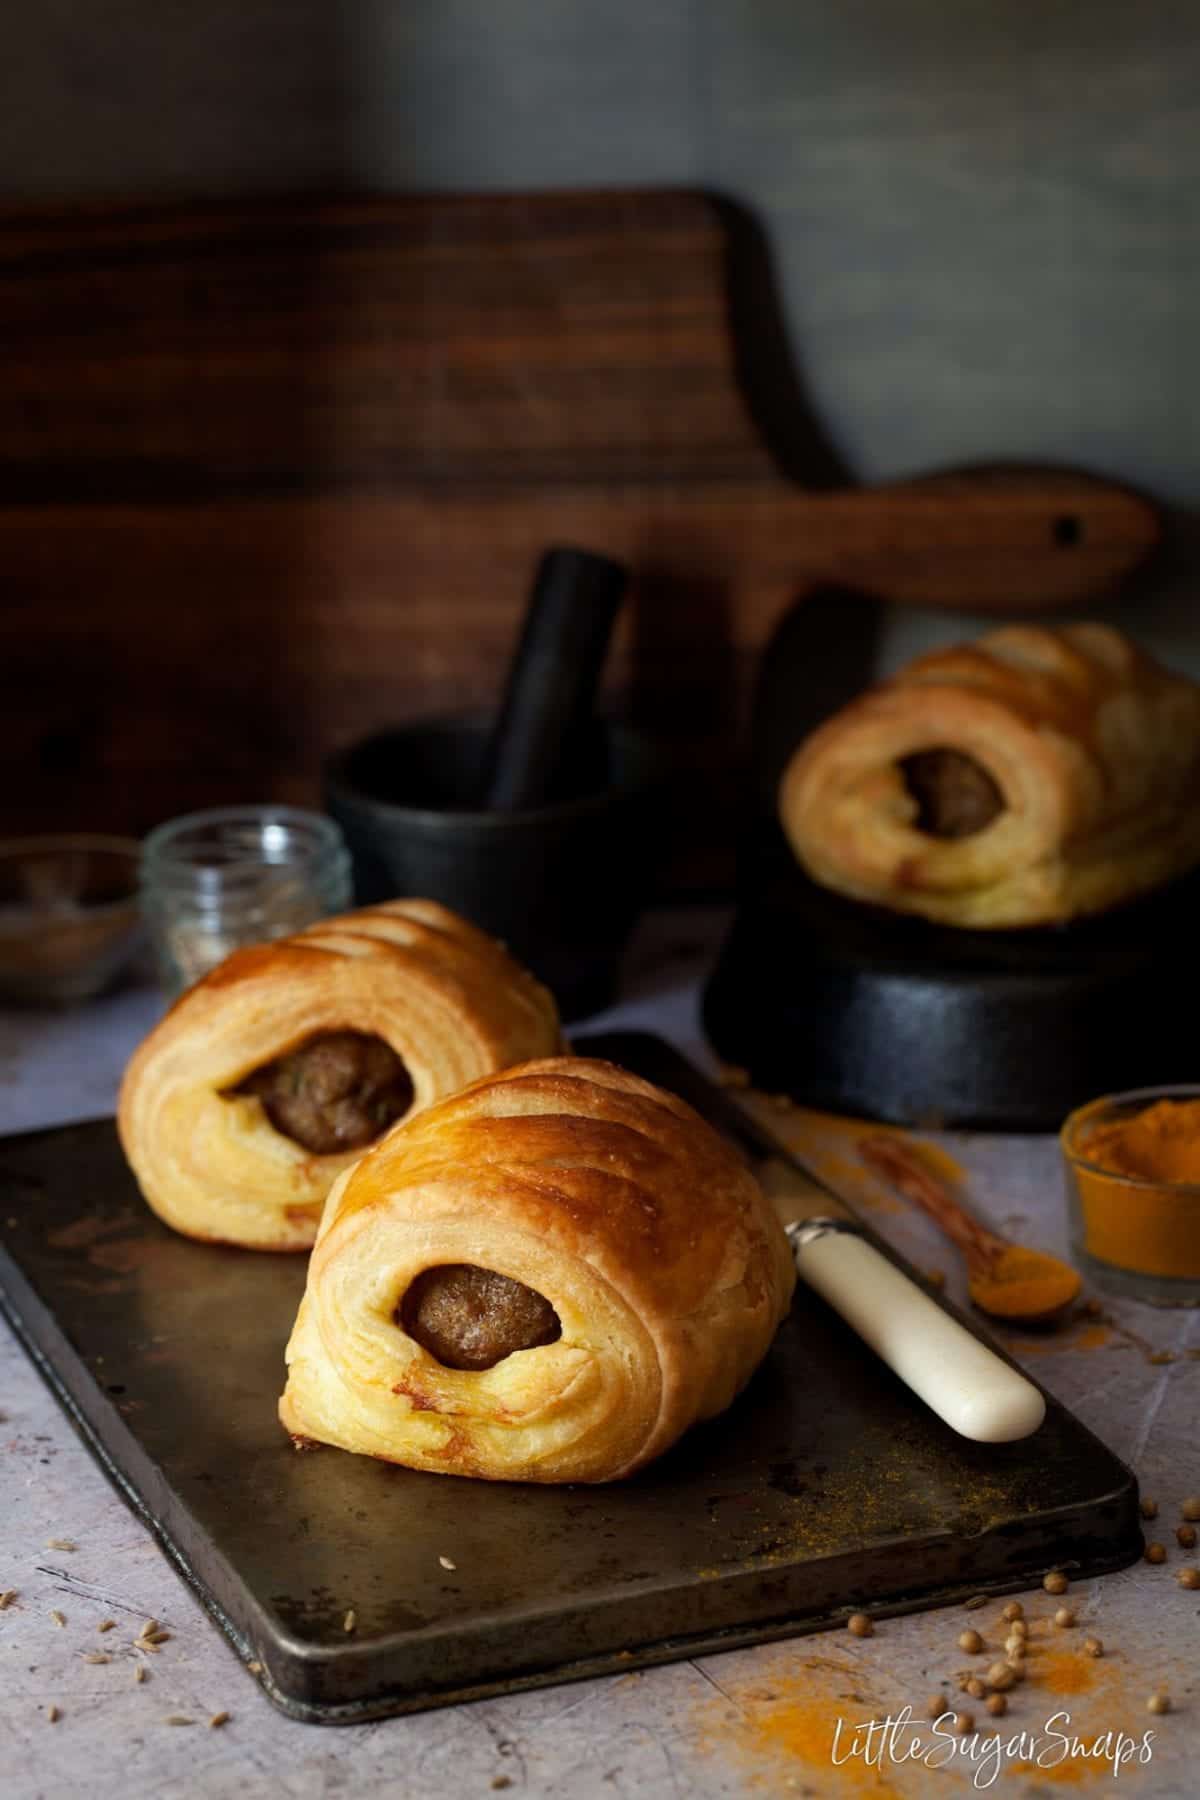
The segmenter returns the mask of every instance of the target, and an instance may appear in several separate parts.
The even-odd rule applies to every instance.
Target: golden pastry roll
[[[762,1359],[788,1306],[795,1280],[790,1248],[770,1204],[736,1152],[683,1102],[606,1062],[554,1057],[483,1080],[393,1130],[339,1180],[329,1197],[290,1345],[280,1420],[298,1440],[315,1440],[427,1471],[529,1482],[601,1482],[625,1477],[665,1451],[690,1425],[726,1409]]]
[[[557,1012],[551,995],[492,938],[437,903],[405,898],[325,920],[293,936],[236,951],[180,997],[131,1058],[119,1093],[118,1128],[126,1155],[148,1203],[170,1227],[194,1237],[267,1250],[307,1250],[314,1241],[324,1201],[335,1180],[390,1126],[486,1074],[562,1048]]]
[[[1163,668],[1116,630],[1093,622],[1060,627],[1014,626],[993,631],[972,644],[926,654],[834,714],[798,747],[784,771],[778,799],[782,827],[799,861],[814,880],[847,896],[958,927],[1035,926],[1099,912],[1148,892],[1200,863],[1200,685]]]

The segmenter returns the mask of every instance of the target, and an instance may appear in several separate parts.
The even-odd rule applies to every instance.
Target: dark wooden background
[[[322,754],[378,726],[430,713],[492,706],[538,552],[549,542],[574,542],[627,558],[636,578],[608,675],[606,703],[654,732],[672,774],[670,882],[694,888],[727,881],[738,806],[739,757],[757,654],[790,603],[824,578],[908,602],[989,611],[1053,608],[1106,591],[1154,545],[1156,519],[1137,498],[1068,476],[1014,470],[856,491],[812,417],[791,362],[763,241],[744,212],[699,192],[650,190],[559,195],[152,203],[12,211],[0,219],[0,539],[5,601],[0,613],[0,758],[12,774],[0,803],[3,829],[97,828],[137,831],[191,807],[262,798],[314,802]]]

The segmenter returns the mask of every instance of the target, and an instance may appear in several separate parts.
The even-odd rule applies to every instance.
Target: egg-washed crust
[[[780,821],[798,859],[816,882],[850,897],[958,927],[993,928],[1047,924],[1105,910],[1148,892],[1200,863],[1200,685],[1165,669],[1110,626],[1082,622],[1059,628],[1016,626],[993,631],[973,644],[924,655],[838,712],[799,746],[785,769],[779,792]],[[999,789],[1004,805],[992,821],[972,835],[940,839],[918,828],[918,807],[900,766],[906,758],[934,749],[948,749],[973,759]]]
[[[328,1201],[288,1355],[289,1375],[279,1414],[290,1433],[422,1469],[491,1479],[598,1482],[625,1477],[667,1449],[689,1426],[726,1408],[760,1362],[789,1304],[796,1276],[789,1247],[771,1205],[733,1149],[683,1102],[609,1063],[555,1057],[531,1062],[479,1082],[392,1131],[339,1180]],[[478,1372],[446,1368],[404,1332],[397,1313],[409,1285],[427,1268],[464,1262],[486,1267],[532,1287],[556,1308],[562,1336]]]
[[[317,1155],[275,1129],[256,1095],[233,1092],[248,1075],[321,1033],[346,1030],[378,1036],[401,1058],[415,1091],[408,1117],[483,1075],[562,1047],[556,1008],[550,994],[493,939],[434,901],[396,900],[323,921],[291,937],[236,951],[180,998],[131,1058],[121,1088],[117,1121],[123,1147],[147,1201],[169,1226],[194,1237],[267,1250],[307,1250],[314,1241],[322,1207],[333,1182],[361,1155],[361,1149]]]

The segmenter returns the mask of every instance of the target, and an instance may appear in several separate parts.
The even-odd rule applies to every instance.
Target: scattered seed
[[[147,1678],[147,1671],[144,1664],[140,1663],[135,1665],[134,1674],[135,1683],[141,1684],[145,1682]]]
[[[1148,1699],[1146,1703],[1147,1710],[1153,1714],[1160,1715],[1168,1713],[1171,1708],[1170,1697],[1164,1692],[1155,1692]]]
[[[964,1685],[964,1691],[975,1699],[982,1699],[986,1697],[987,1689],[984,1682],[977,1677],[971,1676]]]
[[[1007,1656],[1023,1659],[1027,1652],[1027,1641],[1021,1637],[1011,1636],[1006,1640],[1004,1648]]]
[[[1009,1628],[1008,1636],[1018,1638],[1023,1640],[1028,1638],[1029,1630],[1027,1622],[1023,1618],[1012,1621]]]
[[[1184,1500],[1181,1507],[1182,1516],[1186,1521],[1195,1522],[1200,1522],[1200,1497],[1192,1496]]]
[[[1165,1546],[1158,1542],[1151,1542],[1146,1547],[1144,1553],[1144,1560],[1151,1564],[1161,1564],[1166,1561],[1167,1555]]]
[[[51,1723],[57,1722],[61,1716],[59,1708],[55,1704],[50,1704],[46,1710],[47,1721]]]
[[[49,1615],[58,1627],[64,1628],[67,1622],[66,1618],[58,1609],[51,1609]]]
[[[1011,1625],[1014,1619],[1023,1619],[1025,1615],[1025,1609],[1019,1600],[1010,1600],[1000,1616],[1006,1623]]]
[[[929,1285],[939,1292],[945,1289],[946,1283],[946,1276],[944,1271],[939,1268],[930,1268],[926,1273],[926,1279]]]
[[[926,1715],[932,1720],[939,1718],[947,1710],[945,1698],[940,1694],[931,1694],[928,1699],[925,1708]]]
[[[18,1596],[19,1590],[13,1589],[7,1589],[0,1593],[0,1611],[7,1610]]]
[[[355,1609],[349,1609],[344,1616],[342,1627],[345,1634],[350,1634],[355,1631],[357,1622]]]
[[[1172,1363],[1176,1360],[1175,1352],[1167,1350],[1157,1350],[1148,1355],[1147,1362],[1152,1365],[1164,1365]]]
[[[105,1619],[98,1623],[96,1628],[98,1633],[105,1633],[115,1628],[116,1621],[111,1619]]]
[[[1054,1615],[1054,1624],[1061,1628],[1073,1627],[1076,1623],[1076,1614],[1072,1609],[1063,1607],[1058,1609]]]
[[[986,1709],[991,1716],[1002,1716],[1007,1712],[1008,1704],[1006,1695],[1000,1691],[990,1695],[986,1702]]]
[[[868,1637],[874,1634],[874,1627],[870,1617],[862,1613],[856,1613],[847,1618],[847,1628],[852,1635],[863,1638]]]
[[[260,1675],[263,1671],[263,1664],[257,1660],[252,1660],[247,1665],[248,1671],[255,1675]]]
[[[1007,1690],[1013,1686],[1017,1677],[1012,1666],[1004,1662],[996,1662],[988,1668],[986,1677],[990,1686],[998,1690]]]
[[[174,1714],[166,1716],[165,1723],[170,1726],[190,1726],[195,1722],[192,1718],[182,1715]]]
[[[92,1651],[83,1654],[82,1660],[86,1663],[93,1664],[106,1664],[110,1662],[111,1658],[108,1654],[98,1651]]]
[[[1018,1682],[1024,1679],[1025,1673],[1025,1661],[1023,1656],[1015,1656],[1009,1653],[1004,1660],[1013,1674],[1014,1682]]]
[[[440,1566],[445,1570],[453,1572],[457,1567],[456,1563],[448,1557],[444,1555],[440,1555],[438,1559]]]
[[[73,1552],[78,1548],[77,1544],[71,1540],[54,1538],[46,1541],[45,1548],[56,1551],[65,1552]]]
[[[1197,1532],[1194,1526],[1189,1524],[1182,1524],[1176,1528],[1175,1534],[1177,1541],[1181,1547],[1189,1549],[1195,1547],[1197,1542]]]
[[[1143,1497],[1140,1502],[1140,1512],[1142,1517],[1147,1520],[1151,1520],[1157,1517],[1159,1509],[1157,1501],[1149,1497]]]
[[[1061,1570],[1052,1570],[1043,1579],[1043,1587],[1046,1592],[1055,1595],[1060,1595],[1066,1592],[1070,1585],[1067,1577]]]
[[[227,1711],[218,1711],[211,1716],[208,1723],[210,1729],[215,1729],[219,1728],[229,1721],[230,1715]]]
[[[973,1731],[975,1726],[974,1714],[967,1712],[963,1712],[955,1715],[954,1722],[954,1729],[960,1735],[966,1735]]]
[[[139,1634],[142,1638],[148,1637],[159,1629],[159,1623],[156,1618],[151,1618],[144,1621]]]
[[[984,1594],[977,1594],[968,1598],[964,1603],[964,1610],[976,1610],[984,1606],[988,1603],[988,1596]]]
[[[1180,1586],[1186,1589],[1193,1590],[1200,1588],[1200,1570],[1193,1566],[1187,1566],[1177,1571],[1177,1581]]]
[[[504,1774],[493,1778],[490,1785],[492,1790],[498,1791],[507,1789],[512,1786],[512,1779]]]
[[[957,1640],[958,1647],[969,1654],[977,1654],[983,1651],[985,1647],[984,1640],[977,1630],[969,1629],[962,1631]]]
[[[1102,1657],[1104,1651],[1103,1641],[1098,1638],[1089,1637],[1084,1640],[1083,1649],[1086,1654],[1094,1658]]]
[[[139,1642],[150,1649],[157,1649],[163,1644],[171,1640],[171,1633],[161,1628],[157,1628],[151,1632],[143,1632]]]

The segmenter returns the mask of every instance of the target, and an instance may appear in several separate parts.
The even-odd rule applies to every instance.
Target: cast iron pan
[[[704,994],[705,1027],[720,1056],[747,1069],[756,1085],[789,1094],[800,1103],[902,1123],[1039,1130],[1057,1128],[1071,1108],[1104,1091],[1188,1079],[1196,1070],[1192,1018],[1200,994],[1200,960],[1194,952],[1200,878],[1192,875],[1138,904],[1068,926],[1020,931],[959,931],[845,900],[810,883],[791,854],[775,816],[774,797],[783,764],[800,737],[870,680],[870,653],[883,608],[842,590],[827,589],[791,614],[767,653],[756,702],[754,811],[742,852],[739,911]]]

